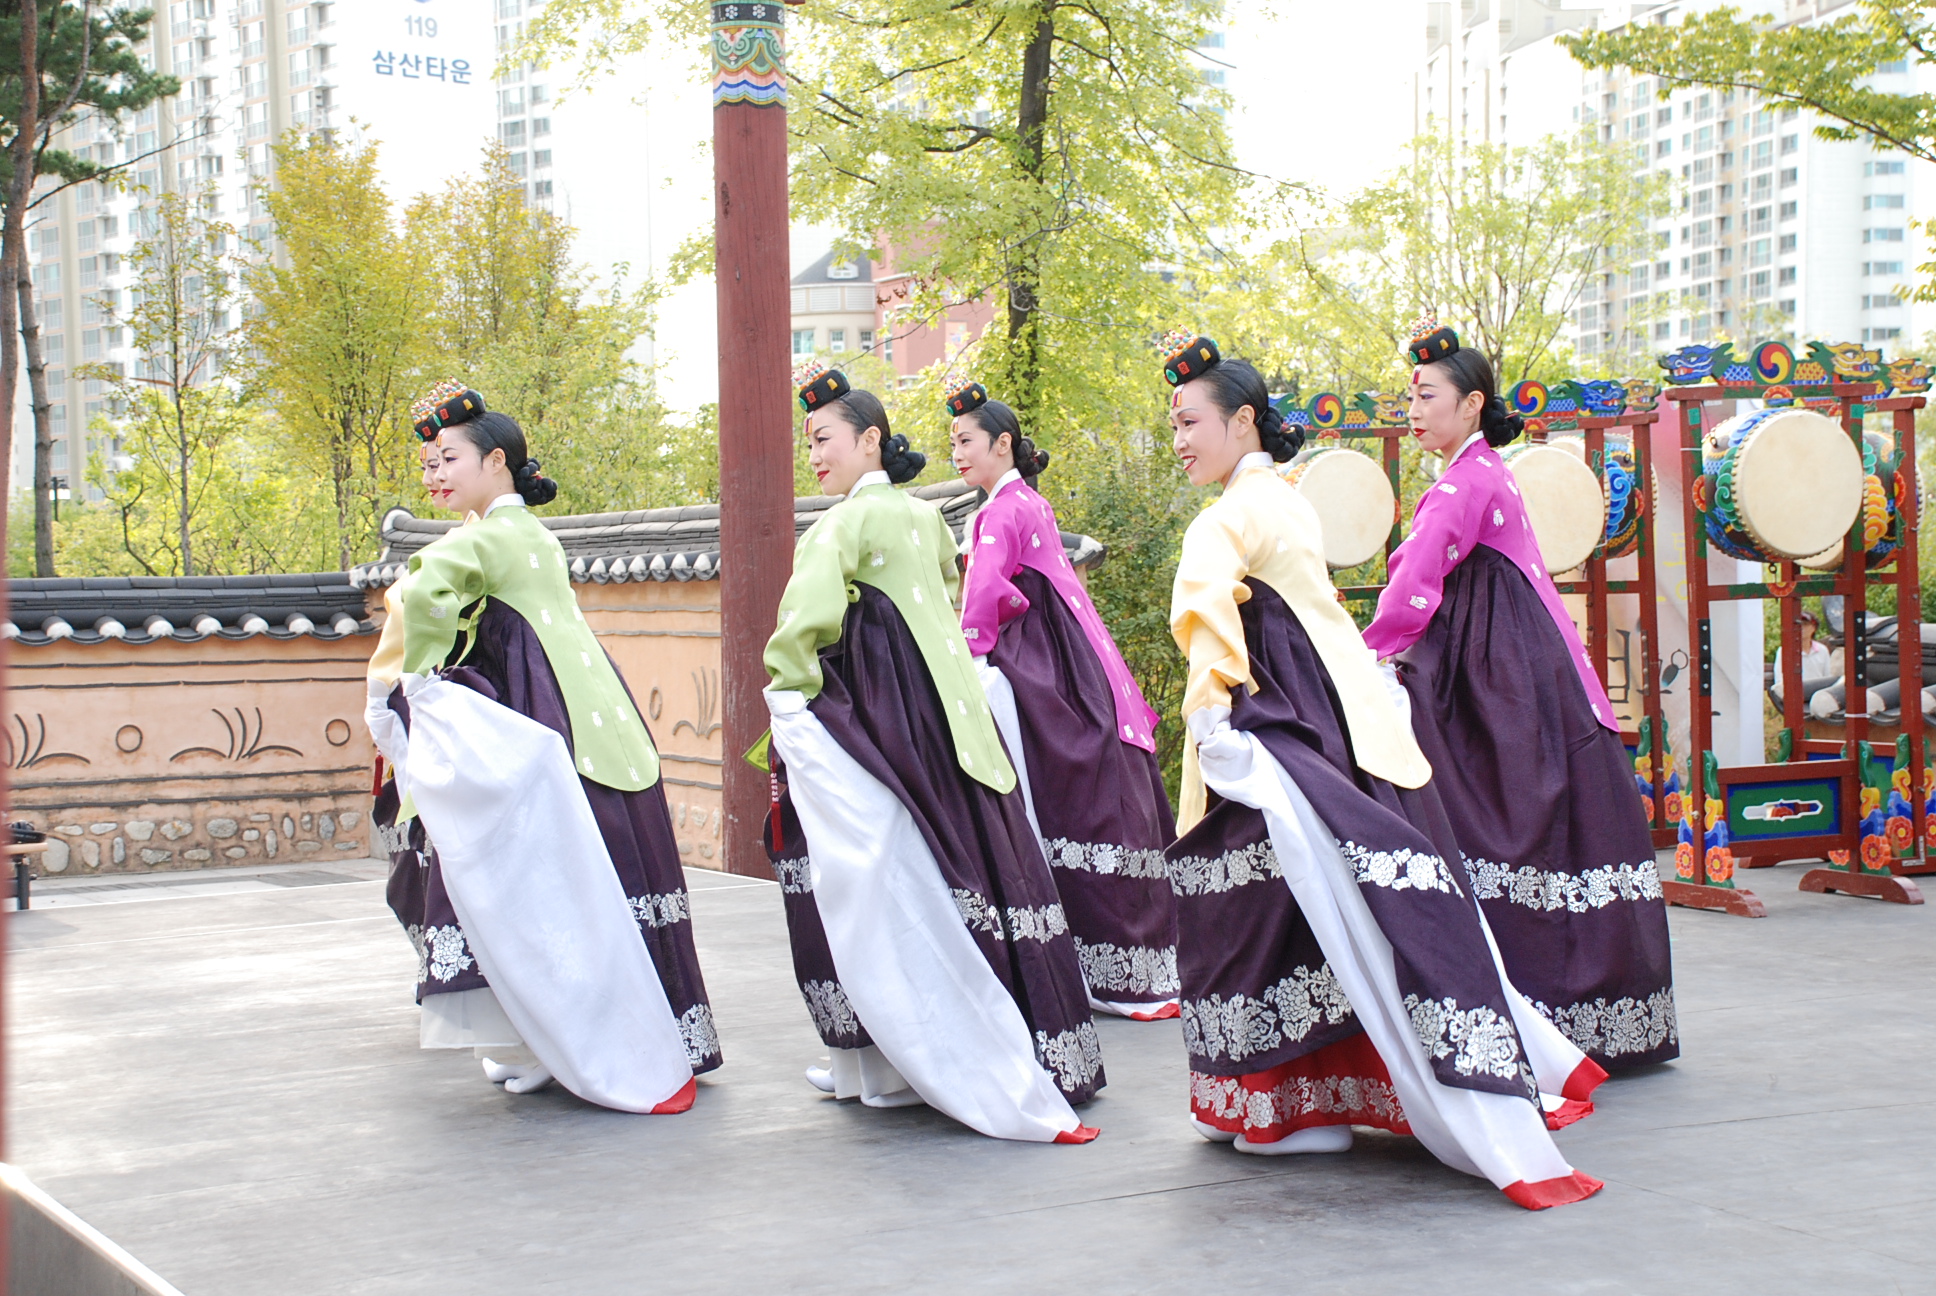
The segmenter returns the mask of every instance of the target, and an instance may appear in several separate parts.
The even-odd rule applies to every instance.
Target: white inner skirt
[[[893,792],[864,770],[832,737],[796,691],[767,691],[773,740],[787,767],[790,793],[809,845],[814,896],[840,982],[882,1056],[926,1102],[969,1127],[992,1137],[1047,1142],[1081,1124],[1064,1096],[1037,1060],[1027,1023],[967,931],[946,881],[911,816]]]
[[[524,1043],[489,986],[470,990],[425,996],[421,1004],[420,1027],[420,1047],[424,1049],[448,1049],[486,1047],[519,1047]]]

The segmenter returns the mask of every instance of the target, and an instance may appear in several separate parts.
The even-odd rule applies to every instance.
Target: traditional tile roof
[[[365,597],[346,572],[312,574],[159,578],[133,577],[18,579],[9,581],[9,619],[0,626],[0,637],[28,647],[66,640],[84,645],[118,639],[127,643],[196,642],[206,638],[243,639],[259,635],[283,641],[307,635],[324,641],[375,632],[365,615]]]
[[[719,506],[710,504],[677,508],[541,518],[570,556],[573,583],[622,583],[630,581],[716,580],[719,569]],[[389,586],[404,574],[409,557],[457,525],[454,519],[420,519],[403,509],[391,510],[382,523],[383,557],[353,569],[349,579],[366,589]],[[981,499],[981,492],[963,482],[955,481],[911,488],[911,493],[938,505],[958,540]],[[1106,547],[1092,538],[1063,532],[1062,540],[1073,565],[1095,567],[1106,557]],[[838,499],[817,496],[795,499],[795,536],[801,535]]]

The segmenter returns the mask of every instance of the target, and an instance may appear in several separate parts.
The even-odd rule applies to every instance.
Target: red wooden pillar
[[[761,652],[775,624],[778,603],[790,572],[793,541],[788,212],[788,146],[784,60],[784,5],[766,0],[712,5],[716,272],[718,323],[724,818],[721,835],[725,868],[732,873],[771,878],[760,835],[769,800],[768,777],[741,758],[768,726]]]

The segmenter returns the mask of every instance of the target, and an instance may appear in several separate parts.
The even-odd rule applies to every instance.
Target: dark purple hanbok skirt
[[[905,805],[937,863],[965,924],[987,962],[1017,1004],[1034,1038],[1037,1058],[1072,1103],[1086,1101],[1105,1085],[1105,1078],[1086,988],[1065,912],[1018,790],[1003,796],[961,772],[942,703],[912,633],[886,593],[863,583],[845,618],[841,639],[820,654],[823,688],[808,706],[837,743]],[[825,1044],[851,1049],[869,1042],[839,982],[812,895],[805,843],[782,782],[780,847],[767,846],[783,886],[796,971],[803,996]]]
[[[695,1073],[716,1069],[723,1059],[696,952],[689,902],[662,782],[637,792],[620,791],[580,777],[581,783],[685,1041]],[[392,839],[388,901],[419,953],[417,997],[479,988],[488,984],[471,952],[442,882],[441,866],[418,818],[400,834],[394,825],[397,808],[394,781],[378,800],[375,818]],[[450,677],[559,733],[570,749],[570,721],[563,695],[537,635],[519,614],[502,602],[491,602],[478,622],[477,645]],[[408,721],[408,704],[396,689],[389,704]]]
[[[1679,1051],[1668,930],[1655,853],[1624,746],[1595,718],[1563,636],[1525,575],[1496,550],[1478,545],[1446,580],[1444,600],[1421,639],[1400,658],[1417,734],[1513,984],[1599,1065],[1610,1070],[1675,1058]]]
[[[1177,898],[1183,1029],[1192,1075],[1191,1111],[1197,1120],[1268,1143],[1307,1125],[1370,1124],[1405,1132],[1403,1115],[1386,1074],[1286,882],[1260,811],[1211,796],[1212,809],[1169,850],[1170,879]],[[1299,621],[1274,590],[1253,578],[1241,611],[1256,692],[1233,695],[1232,727],[1255,733],[1340,843],[1373,917],[1393,948],[1400,994],[1441,1084],[1532,1098],[1536,1092],[1478,913],[1456,865],[1457,844],[1432,788],[1405,790],[1367,774],[1355,765],[1341,706],[1327,672]]]
[[[1025,567],[1014,580],[1032,604],[1026,614],[1003,625],[990,661],[1002,671],[1014,691],[1035,813],[1092,998],[1125,1006],[1168,1003],[1177,996],[1175,900],[1168,884],[1164,850],[1175,837],[1174,819],[1154,754],[1120,740],[1112,687],[1080,623],[1043,575]]]

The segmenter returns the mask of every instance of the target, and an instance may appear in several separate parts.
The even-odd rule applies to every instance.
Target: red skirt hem
[[[1577,1171],[1567,1176],[1530,1183],[1522,1180],[1505,1187],[1502,1192],[1514,1203],[1528,1210],[1540,1210],[1581,1201],[1600,1191],[1604,1186],[1603,1182]]]
[[[1097,1138],[1101,1132],[1099,1128],[1079,1124],[1074,1130],[1057,1132],[1053,1142],[1057,1144],[1085,1144]]]
[[[1302,1129],[1341,1124],[1370,1126],[1402,1135],[1412,1134],[1384,1064],[1367,1036],[1361,1033],[1267,1070],[1230,1077],[1191,1073],[1191,1116],[1206,1126],[1240,1135],[1253,1144],[1274,1143]]]
[[[688,1111],[694,1104],[696,1097],[696,1078],[687,1080],[685,1085],[670,1098],[654,1106],[649,1114],[679,1114]]]
[[[1595,1110],[1593,1102],[1564,1099],[1557,1109],[1543,1112],[1545,1123],[1548,1130],[1560,1130],[1592,1114]]]
[[[1607,1080],[1609,1074],[1590,1058],[1583,1058],[1562,1087],[1562,1098],[1585,1103],[1600,1084]]]

